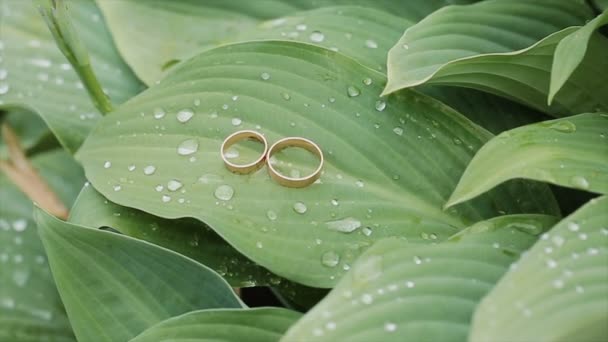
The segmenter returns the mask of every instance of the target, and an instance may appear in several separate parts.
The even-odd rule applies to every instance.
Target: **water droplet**
[[[369,227],[365,227],[362,229],[362,233],[366,236],[370,236],[372,233],[373,232],[371,228]]]
[[[365,42],[365,46],[369,48],[374,49],[378,48],[378,44],[373,40],[366,40]]]
[[[162,108],[158,107],[153,110],[153,115],[155,119],[159,119],[163,118],[166,114],[165,110]]]
[[[379,100],[375,103],[375,109],[380,112],[384,111],[386,107],[387,106],[385,101]]]
[[[401,136],[402,136],[404,131],[403,128],[399,127],[395,127],[394,129],[393,127],[393,131],[396,135]]]
[[[409,45],[407,44],[403,44],[402,47],[403,49],[408,50],[409,50]]]
[[[331,322],[331,321],[325,324],[327,325],[325,326],[327,330],[335,330],[337,326],[335,322]]]
[[[303,214],[306,213],[307,209],[306,205],[302,202],[296,202],[295,204],[294,202],[293,209],[294,211],[299,214]]]
[[[347,89],[347,93],[349,97],[355,97],[359,96],[361,92],[360,91],[357,87],[353,86],[349,86]]]
[[[227,104],[223,104],[221,108],[224,110],[227,110],[229,107],[229,105]]]
[[[183,185],[180,181],[173,179],[167,182],[167,189],[170,191],[176,191],[180,189]]]
[[[305,24],[299,24],[295,26],[296,30],[301,31],[305,31],[307,29],[307,25]]]
[[[177,120],[182,123],[186,123],[187,122],[193,117],[194,113],[191,109],[183,109],[179,111],[176,116]]]
[[[106,161],[103,166],[107,169],[111,167],[111,165],[112,165],[110,161]]]
[[[287,101],[289,101],[291,98],[291,96],[287,93],[281,93],[282,98]]]
[[[338,220],[325,222],[329,229],[345,233],[350,233],[361,227],[361,222],[357,219],[350,217]]]
[[[421,258],[419,256],[415,256],[414,255],[413,260],[416,265],[420,265],[422,262]]]
[[[6,79],[7,75],[8,75],[8,71],[5,69],[0,69],[0,80],[2,80]]]
[[[577,188],[585,190],[589,188],[589,183],[585,177],[581,176],[573,176],[570,180],[571,185]]]
[[[239,152],[236,148],[232,147],[228,148],[224,154],[225,158],[229,159],[233,159],[239,157],[240,153]]]
[[[242,120],[239,118],[233,118],[231,121],[232,125],[234,126],[238,126],[242,124]]]
[[[271,77],[270,73],[264,72],[260,74],[260,78],[265,81],[270,79]]]
[[[390,322],[386,322],[384,326],[384,330],[388,332],[392,332],[396,331],[397,327],[397,325],[393,323]]]
[[[339,201],[337,199],[333,199],[329,202],[334,206],[338,206],[339,205]]]
[[[156,167],[152,165],[147,165],[149,166],[144,167],[143,171],[145,175],[151,175],[155,173],[156,169]]]
[[[136,167],[135,165],[129,165],[128,167],[128,171],[132,172],[133,171],[137,168]]]
[[[372,84],[373,82],[371,78],[364,78],[362,81],[364,85],[368,86]]]
[[[215,197],[219,199],[224,201],[228,201],[231,200],[234,194],[234,190],[231,186],[227,185],[224,184],[217,187],[214,193]]]
[[[13,229],[17,232],[21,232],[25,230],[27,227],[27,221],[24,219],[20,219],[13,221],[12,225]]]
[[[114,191],[117,192],[121,190],[122,189],[121,185],[114,185],[113,188]]]
[[[373,301],[373,296],[369,294],[366,293],[361,296],[361,300],[363,303],[368,305],[372,303]]]
[[[237,101],[239,97],[238,95],[234,95],[231,97],[232,101]]]
[[[277,218],[277,213],[272,210],[268,210],[266,214],[267,218],[272,221],[276,220]]]
[[[321,260],[322,264],[325,266],[330,267],[334,267],[338,265],[340,258],[340,257],[336,252],[332,251],[327,251],[322,255]]]
[[[415,287],[415,283],[412,281],[406,281],[405,285],[406,285],[407,288],[413,288]]]
[[[358,179],[355,183],[356,186],[360,188],[363,188],[365,184],[364,183],[363,181],[359,180]]]
[[[546,262],[547,267],[551,268],[555,268],[557,267],[557,263],[556,261],[552,259],[548,259]]]
[[[201,100],[199,99],[195,99],[193,103],[195,107],[196,106],[200,106],[201,102]]]
[[[162,202],[166,203],[170,201],[171,201],[171,197],[167,195],[163,195],[162,198],[161,196]]]
[[[178,145],[177,149],[177,153],[180,155],[189,155],[194,153],[198,150],[199,144],[197,140],[193,139],[188,139],[183,141]]]
[[[256,243],[256,247],[260,249],[263,248],[263,243],[259,241],[257,242]]]
[[[576,131],[576,125],[573,123],[569,121],[557,121],[548,127],[556,131],[564,133],[572,133]]]
[[[155,188],[156,191],[159,192],[163,191],[164,187],[163,185],[157,185]]]
[[[312,42],[319,43],[324,41],[325,37],[323,33],[319,31],[313,31],[309,37]]]

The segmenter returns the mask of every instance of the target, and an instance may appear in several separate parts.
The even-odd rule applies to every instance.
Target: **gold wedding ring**
[[[264,164],[268,149],[268,144],[264,136],[256,131],[248,130],[241,130],[243,131],[238,131],[232,134],[225,139],[221,146],[221,156],[227,168],[234,173],[243,174],[248,174],[261,168]],[[237,164],[233,163],[227,159],[225,154],[227,149],[236,143],[246,139],[260,141],[264,146],[263,152],[257,160],[247,164]]]
[[[272,179],[283,186],[294,188],[300,188],[305,187],[315,182],[320,177],[324,161],[323,153],[318,145],[307,139],[299,137],[287,137],[275,142],[268,151],[267,161],[268,171]],[[276,170],[270,162],[270,158],[276,153],[288,147],[297,147],[302,148],[316,155],[320,160],[318,168],[312,173],[304,177],[295,178],[282,175]]]

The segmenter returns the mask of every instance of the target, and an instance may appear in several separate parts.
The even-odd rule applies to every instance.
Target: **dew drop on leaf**
[[[371,78],[364,78],[362,81],[364,85],[368,86],[372,84],[372,82],[373,82]]]
[[[318,31],[313,31],[309,37],[312,42],[319,43],[324,41],[325,37],[325,36],[322,32]]]
[[[384,326],[384,330],[388,332],[392,332],[396,331],[397,327],[397,325],[393,323],[390,322],[386,322]]]
[[[359,96],[361,92],[360,91],[357,87],[353,86],[349,86],[347,89],[347,93],[349,97],[355,97]]]
[[[170,201],[171,201],[171,197],[167,195],[163,195],[161,198],[162,202],[166,203]]]
[[[180,181],[173,179],[167,182],[167,189],[170,191],[176,191],[180,189],[183,185]]]
[[[303,214],[306,213],[307,209],[306,205],[302,202],[296,202],[295,204],[294,202],[293,209],[294,211],[299,214]]]
[[[267,218],[272,221],[276,220],[277,218],[277,213],[272,210],[268,210],[266,214]]]
[[[231,121],[232,125],[234,126],[238,126],[242,124],[242,120],[239,118],[233,118]]]
[[[402,136],[404,131],[403,128],[399,127],[395,127],[394,129],[393,127],[393,131],[396,135],[401,136]]]
[[[332,251],[327,251],[322,255],[321,260],[322,264],[325,266],[330,267],[334,267],[338,265],[340,258],[340,257],[336,252]]]
[[[215,197],[220,200],[227,201],[231,200],[234,194],[234,190],[231,186],[227,185],[224,184],[217,187],[214,193]]]
[[[149,166],[144,167],[143,171],[145,175],[151,175],[155,173],[156,169],[156,167],[152,165],[147,165]]]
[[[382,100],[378,100],[375,104],[375,109],[380,112],[384,111],[386,107],[387,106],[385,101]]]
[[[104,166],[105,170],[106,169],[110,168],[112,164],[111,163],[110,161],[106,161],[103,166]]]
[[[570,180],[571,185],[577,188],[585,190],[589,188],[589,183],[587,179],[585,177],[581,176],[573,176]]]
[[[569,121],[560,121],[555,123],[548,127],[556,131],[564,133],[572,133],[576,131],[576,125],[573,123]]]
[[[378,48],[378,44],[373,40],[366,40],[365,42],[365,46],[368,48],[374,49]]]
[[[327,227],[331,230],[337,231],[345,233],[350,233],[361,227],[361,222],[357,219],[350,217],[338,220],[326,222]]]
[[[177,120],[182,123],[186,123],[187,122],[193,117],[194,113],[192,109],[181,109],[176,115]]]
[[[265,81],[270,79],[271,77],[270,73],[264,72],[260,74],[260,78]]]
[[[183,141],[178,145],[177,149],[177,153],[180,155],[189,155],[195,153],[198,149],[199,145],[197,140],[193,139],[188,139]]]
[[[163,118],[166,114],[165,110],[162,108],[158,107],[153,110],[153,114],[155,119],[159,119]]]

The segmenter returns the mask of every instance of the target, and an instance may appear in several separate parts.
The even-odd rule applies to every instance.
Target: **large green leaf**
[[[604,196],[593,200],[557,225],[540,240],[505,276],[480,304],[475,313],[470,338],[472,342],[483,341],[602,341],[608,337],[608,240],[608,197]]]
[[[39,226],[39,232],[49,259],[52,272],[75,334],[79,341],[126,341],[151,326],[165,319],[197,309],[241,307],[241,303],[228,284],[216,273],[195,261],[163,248],[119,234],[75,225],[61,221],[38,209],[33,214]]]
[[[278,341],[288,328],[300,318],[301,314],[296,312],[280,308],[258,308],[256,309],[223,309],[195,311],[166,320],[150,328],[135,338],[130,342],[190,341],[230,341],[239,342],[243,341],[254,342],[267,342]]]
[[[577,28],[570,28],[555,32],[569,26],[583,24],[590,16],[589,8],[582,2],[566,0],[559,1],[549,0],[532,1],[522,0],[509,1],[491,0],[467,6],[452,6],[439,10],[407,30],[401,39],[389,52],[388,65],[389,81],[384,92],[390,93],[400,89],[425,84],[449,85],[473,88],[515,100],[542,111],[558,116],[595,111],[599,108],[608,108],[608,93],[602,77],[596,77],[605,73],[603,57],[607,52],[588,54],[585,61],[566,83],[551,106],[547,105],[553,56],[558,43]],[[607,39],[596,35],[590,44],[595,51],[606,50]]]
[[[31,1],[0,0],[0,27],[0,109],[24,108],[37,113],[43,118],[62,144],[71,152],[75,152],[100,116],[92,104],[75,72],[56,46],[53,38],[40,15]],[[141,85],[126,65],[122,61],[112,44],[112,40],[101,19],[99,11],[92,0],[70,2],[72,18],[82,39],[88,47],[93,67],[98,74],[100,81],[114,102],[121,103],[135,94],[141,89]]]
[[[19,138],[19,141],[22,147],[26,151],[34,147],[50,135],[49,130],[45,123],[37,114],[22,110],[4,114],[0,113],[0,125],[7,123]],[[2,139],[2,135],[0,132],[0,158],[5,159],[8,155],[6,145]]]
[[[38,237],[32,217],[32,202],[0,172],[0,341],[74,341],[73,334],[50,272],[42,245]],[[39,169],[43,177],[57,193],[66,205],[70,205],[84,181],[82,171],[71,157],[66,153],[59,150],[38,155],[32,161],[34,166]]]
[[[276,276],[244,257],[202,222],[192,219],[181,219],[177,220],[163,219],[138,210],[119,206],[109,201],[90,186],[85,186],[70,213],[70,222],[79,225],[96,228],[110,227],[126,235],[162,246],[189,257],[213,269],[231,284],[236,287],[243,287],[265,285],[271,280],[275,283],[282,281]]]
[[[374,1],[360,0],[270,0],[245,2],[214,0],[209,1],[195,0],[179,0],[169,1],[159,0],[139,1],[135,0],[103,1],[97,2],[102,10],[121,54],[141,79],[150,86],[160,78],[165,69],[177,61],[187,59],[202,49],[213,47],[226,42],[238,40],[242,32],[259,30],[258,26],[262,21],[321,7],[345,5],[367,7],[372,14],[378,10],[385,11],[386,22],[390,23],[393,19],[390,13],[409,21],[420,20],[426,15],[447,4],[455,3],[470,3],[476,0],[427,0],[405,1],[381,0]],[[331,22],[319,21],[318,18],[308,17],[307,26],[320,25],[331,32],[344,30],[349,27],[339,27],[339,15],[332,15],[325,13],[338,21]],[[357,30],[356,25],[353,29],[353,43],[357,41],[364,43],[368,38],[354,36]],[[278,19],[262,25],[279,26],[285,23],[285,19]],[[328,41],[339,42],[340,38],[347,40],[344,36],[340,37],[328,35]],[[287,38],[288,33],[282,30]],[[350,46],[350,42],[342,42]],[[252,38],[248,35],[242,38]],[[305,35],[310,36],[311,31]],[[362,35],[368,34],[362,31]]]
[[[604,55],[604,58],[593,58],[603,64],[597,67],[601,70],[608,70],[608,55],[604,51],[608,46],[600,44],[595,44],[591,43],[592,39],[600,41],[597,36],[596,30],[603,25],[608,24],[608,11],[605,12],[580,29],[572,33],[560,41],[556,49],[552,67],[549,97],[549,103],[560,90],[584,60],[586,55],[595,53]],[[601,85],[608,87],[604,81]],[[596,48],[594,51],[588,48]],[[604,93],[608,93],[607,89]]]
[[[378,99],[384,77],[337,53],[309,45],[286,42],[256,42],[228,46],[208,51],[180,65],[165,79],[102,120],[78,154],[93,185],[112,202],[168,218],[195,217],[206,223],[243,254],[277,274],[311,286],[330,287],[359,253],[375,240],[388,236],[405,236],[413,242],[433,242],[425,237],[432,233],[440,240],[470,223],[502,213],[537,212],[557,213],[555,203],[547,188],[514,182],[480,200],[444,213],[442,207],[475,150],[491,135],[442,104],[413,91],[405,91],[385,99]],[[271,181],[265,170],[246,176],[232,174],[224,168],[219,153],[220,144],[227,135],[239,129],[258,129],[272,142],[284,136],[304,136],[317,142],[325,152],[326,161],[320,181],[305,189],[289,189]],[[285,172],[307,173],[317,166],[307,155],[288,150],[272,159]],[[186,123],[180,122],[175,115],[185,110],[195,113]],[[256,155],[255,149],[246,146],[240,152],[240,157]],[[359,89],[355,95],[348,89],[352,87]]]
[[[520,254],[533,244],[541,233],[556,222],[556,218],[542,215],[516,215],[503,217],[479,223],[460,233],[449,241],[429,246],[414,245],[400,239],[386,239],[378,242],[365,253],[325,299],[309,312],[288,331],[282,341],[390,341],[465,341],[474,310],[478,302],[488,292]]]
[[[580,114],[580,115],[524,126],[501,134],[483,146],[470,163],[448,202],[448,206],[460,203],[479,195],[501,183],[514,178],[527,178],[604,194],[608,193],[608,121],[608,114]]]

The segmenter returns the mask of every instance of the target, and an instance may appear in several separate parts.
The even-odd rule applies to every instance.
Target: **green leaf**
[[[471,227],[450,241],[428,246],[415,245],[401,239],[386,239],[378,242],[365,252],[327,297],[301,319],[287,332],[282,341],[426,341],[465,341],[474,310],[477,304],[522,253],[537,240],[537,236],[556,222],[556,218],[542,215],[515,215],[489,220]]]
[[[555,184],[604,194],[608,193],[608,142],[606,136],[608,132],[608,114],[593,113],[574,116],[525,126],[500,134],[481,148],[467,168],[446,206],[454,205],[475,197],[496,186],[510,179],[523,178],[547,182]]]
[[[513,1],[491,0],[468,6],[451,6],[438,11],[407,30],[401,39],[389,52],[388,65],[388,83],[383,93],[391,93],[399,89],[425,84],[460,86],[485,91],[511,99],[556,116],[561,116],[595,111],[599,108],[608,108],[608,96],[602,77],[596,77],[606,72],[602,67],[605,62],[597,59],[603,54],[592,54],[592,59],[583,64],[569,80],[551,106],[547,105],[553,55],[558,43],[577,28],[570,28],[558,31],[569,26],[582,24],[592,15],[584,2],[544,0],[537,1],[517,0]],[[597,44],[606,44],[606,39],[598,38]]]
[[[599,67],[603,70],[608,70],[608,55],[605,51],[608,46],[599,36],[596,32],[602,25],[608,24],[608,11],[605,12],[578,30],[572,33],[560,41],[556,49],[552,67],[549,97],[549,104],[575,71],[585,59],[588,53],[602,54],[604,57],[596,57],[593,59],[604,63]],[[605,93],[608,93],[607,89]]]
[[[78,154],[93,185],[110,201],[166,218],[193,217],[205,222],[244,255],[277,274],[309,286],[331,287],[357,255],[375,240],[388,236],[405,236],[413,242],[428,243],[429,228],[441,240],[469,224],[502,213],[535,212],[558,213],[549,188],[513,183],[476,202],[445,212],[441,208],[473,154],[491,135],[446,106],[416,92],[406,91],[385,99],[378,99],[384,77],[337,53],[306,44],[273,41],[238,44],[210,50],[180,65],[163,81],[130,101],[102,120]],[[285,136],[303,136],[318,142],[325,154],[324,173],[319,183],[303,189],[285,188],[271,181],[265,169],[245,177],[226,171],[220,157],[220,145],[227,135],[240,129],[258,129],[271,143]],[[316,168],[316,161],[295,148],[276,155],[276,166],[288,174],[299,172],[303,175]],[[257,152],[251,146],[241,147],[239,159],[256,156]],[[193,112],[191,119],[184,123],[177,120],[176,114],[184,110]],[[177,148],[182,144],[196,145],[191,154],[180,155]],[[349,95],[348,87],[358,87],[358,96]]]
[[[177,220],[163,219],[138,210],[119,206],[109,201],[90,186],[85,186],[71,210],[69,222],[92,228],[110,227],[125,235],[146,241],[174,251],[191,258],[214,270],[233,286],[238,287],[244,287],[266,285],[272,278],[274,282],[281,281],[278,277],[246,258],[227,243],[212,230],[203,223],[193,219],[181,219]]]
[[[73,334],[50,272],[45,254],[32,218],[32,202],[0,172],[0,324],[0,341],[74,341]],[[41,154],[32,159],[33,165],[40,170],[42,177],[49,182],[50,186],[68,206],[73,200],[84,179],[82,171],[71,157],[65,152],[57,150]]]
[[[224,309],[195,311],[166,320],[150,328],[130,341],[137,342],[184,341],[234,341],[263,342],[278,341],[288,328],[301,317],[300,313],[280,308],[259,308],[255,309]]]
[[[43,120],[39,116],[34,113],[22,110],[19,110],[4,114],[4,117],[0,112],[0,125],[5,123],[8,124],[19,138],[22,148],[26,151],[38,145],[42,141],[50,135],[50,131]],[[0,135],[0,158],[5,159],[9,155],[6,146]]]
[[[127,62],[144,82],[149,85],[160,79],[166,67],[178,61],[185,60],[204,49],[217,46],[224,43],[238,41],[243,32],[249,31],[266,30],[258,27],[262,21],[293,14],[297,12],[326,6],[347,5],[364,6],[373,13],[374,9],[385,11],[386,23],[391,23],[395,20],[388,12],[407,21],[416,21],[435,10],[454,1],[446,0],[428,0],[406,1],[382,0],[373,1],[361,0],[323,0],[319,1],[285,0],[269,0],[261,2],[209,1],[202,2],[189,0],[161,1],[148,1],[124,0],[122,1],[98,1],[120,52]],[[309,29],[318,24],[331,32],[339,32],[348,28],[340,25],[340,20],[329,22],[320,22],[314,17],[308,17],[310,21],[306,23]],[[327,34],[328,41],[350,45],[346,37]],[[279,19],[263,24],[281,26],[285,19]],[[354,40],[365,44],[366,37],[356,37],[352,31]],[[457,3],[469,3],[475,0],[458,0]],[[335,18],[341,15],[326,13],[326,15]],[[311,29],[305,36],[310,37]],[[362,30],[361,35],[369,34]],[[383,41],[388,39],[380,36]],[[357,30],[356,26],[350,28]],[[241,38],[252,38],[247,36]]]
[[[470,338],[471,342],[484,341],[602,341],[608,336],[608,310],[608,243],[608,196],[595,199],[561,222],[539,240],[483,300],[475,312]]]
[[[100,115],[93,106],[77,75],[57,47],[52,36],[32,2],[3,0],[1,4],[4,8],[0,13],[0,78],[0,110],[11,110],[21,108],[38,113],[45,121],[61,143],[71,152],[75,152],[96,122]],[[137,93],[142,86],[129,69],[122,61],[112,44],[112,40],[101,19],[99,11],[91,0],[70,2],[70,9],[74,25],[88,48],[93,66],[109,95],[115,103],[121,103]]]
[[[595,4],[600,10],[605,11],[607,8],[608,10],[608,0],[592,0]]]
[[[39,232],[49,259],[52,272],[78,341],[126,341],[151,326],[165,319],[197,309],[241,307],[241,302],[226,282],[218,275],[206,267],[178,254],[152,244],[114,233],[75,225],[61,221],[38,209],[33,214],[39,226]]]

